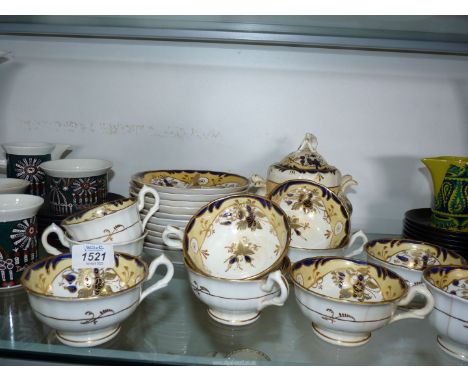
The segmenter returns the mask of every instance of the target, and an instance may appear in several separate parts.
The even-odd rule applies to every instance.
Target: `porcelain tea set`
[[[122,321],[131,314],[148,294],[167,285],[173,276],[172,254],[181,253],[193,294],[207,307],[209,317],[221,324],[240,327],[256,322],[264,309],[271,305],[282,306],[288,298],[291,281],[297,305],[320,339],[341,346],[360,346],[369,341],[372,332],[401,319],[427,317],[438,333],[438,344],[448,354],[466,360],[468,356],[468,274],[468,265],[463,257],[443,247],[418,240],[389,238],[369,241],[363,231],[351,231],[352,206],[345,194],[347,188],[358,183],[349,175],[343,175],[317,152],[317,139],[311,134],[307,134],[299,149],[269,168],[266,182],[258,174],[249,178],[230,173],[194,170],[150,170],[135,174],[130,181],[130,197],[108,202],[103,197],[107,190],[107,173],[111,162],[96,160],[48,160],[39,166],[45,173],[46,194],[50,207],[68,214],[59,224],[52,224],[43,233],[41,241],[47,252],[53,255],[30,264],[38,256],[34,217],[43,201],[41,197],[29,195],[0,195],[1,223],[8,224],[9,234],[3,241],[14,239],[23,246],[31,261],[17,267],[15,277],[5,278],[6,272],[0,271],[4,287],[18,285],[19,274],[35,313],[42,322],[56,330],[59,341],[71,346],[94,346],[104,343],[117,335]],[[115,268],[73,270],[70,255],[49,244],[48,239],[53,232],[65,248],[85,243],[112,244],[115,252]],[[143,291],[142,282],[151,279],[159,265],[167,267],[166,276]],[[11,179],[2,186],[6,190],[25,190],[26,185]],[[148,266],[139,257],[143,252],[159,256]],[[1,241],[2,263],[6,263],[11,247]],[[367,255],[367,262],[351,258],[363,252]],[[411,302],[421,296],[423,302],[416,306]],[[446,184],[441,192],[454,194]]]

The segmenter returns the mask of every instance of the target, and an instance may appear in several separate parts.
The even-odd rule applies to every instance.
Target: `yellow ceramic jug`
[[[468,157],[444,156],[439,157],[425,158],[421,160],[428,168],[432,177],[434,193],[434,200],[431,219],[433,224],[438,228],[460,231],[468,231]]]

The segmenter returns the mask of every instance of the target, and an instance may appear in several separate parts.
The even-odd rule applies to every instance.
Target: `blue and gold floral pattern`
[[[408,239],[380,239],[371,241],[366,244],[365,249],[369,256],[386,263],[414,270],[423,270],[430,266],[437,265],[461,265],[466,264],[465,259],[461,256],[442,247],[427,243]]]
[[[389,302],[399,299],[406,293],[407,287],[403,279],[388,269],[357,260],[350,260],[337,257],[313,257],[295,263],[290,267],[291,278],[296,285],[318,295],[335,300],[369,304]]]
[[[188,262],[203,273],[222,278],[247,278],[251,275],[261,275],[271,267],[262,271],[264,264],[279,265],[286,253],[290,237],[287,217],[280,208],[268,200],[259,196],[251,195],[245,196],[235,195],[213,201],[196,213],[189,222],[186,228],[184,238],[184,255]]]
[[[105,269],[95,269],[87,268],[76,270],[71,268],[72,255],[68,253],[49,257],[33,264],[26,270],[21,279],[22,284],[27,288],[30,293],[64,299],[82,299],[117,295],[143,282],[147,276],[147,267],[140,259],[120,253],[114,254],[116,267]]]
[[[468,266],[434,266],[425,270],[423,275],[424,279],[437,288],[447,293],[464,299],[468,299]]]

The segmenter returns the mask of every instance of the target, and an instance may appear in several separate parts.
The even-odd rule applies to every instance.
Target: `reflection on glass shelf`
[[[468,16],[463,16],[0,16],[0,33],[31,34],[148,39],[257,43],[361,49],[391,50],[421,52],[463,54],[468,54]]]
[[[369,342],[365,345],[353,348],[345,348],[329,344],[318,338],[313,332],[310,323],[301,312],[295,300],[293,288],[284,307],[269,307],[262,311],[259,321],[244,327],[229,327],[215,322],[209,317],[205,306],[194,296],[189,284],[186,271],[182,265],[175,265],[176,272],[168,287],[154,293],[146,298],[138,308],[123,324],[119,335],[107,343],[93,348],[76,348],[63,345],[58,341],[53,330],[41,324],[32,313],[25,291],[0,292],[0,353],[19,359],[27,356],[52,362],[140,364],[262,365],[266,364],[295,365],[461,365],[465,363],[445,354],[437,345],[436,333],[427,320],[412,319],[399,321],[374,332]],[[382,236],[369,234],[370,239]],[[152,260],[152,256],[145,255],[145,260]]]

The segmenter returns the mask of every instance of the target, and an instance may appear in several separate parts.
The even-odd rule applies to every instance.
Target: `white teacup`
[[[455,266],[439,265],[427,268],[424,272],[422,280],[424,284],[434,296],[435,306],[428,318],[430,323],[437,331],[438,335],[437,340],[440,348],[448,354],[461,360],[468,361],[468,266]]]
[[[149,218],[156,212],[159,207],[159,194],[153,189],[145,186],[140,190],[138,198],[127,198],[105,203],[99,206],[70,216],[62,221],[61,225],[66,231],[71,239],[80,242],[111,244],[119,244],[131,241],[140,237],[143,233]],[[144,196],[148,194],[152,194],[155,200],[153,207],[141,222],[139,211],[143,208],[144,202]],[[62,236],[66,237],[60,227],[51,225],[47,227],[42,236],[42,243],[46,248],[48,235],[52,232],[62,231]]]
[[[290,274],[295,287],[296,300],[303,314],[311,321],[314,332],[324,341],[341,346],[358,346],[367,343],[371,336],[371,332],[399,320],[409,318],[424,319],[432,310],[434,306],[434,299],[429,291],[423,285],[409,286],[401,277],[386,268],[360,261],[335,257],[316,257],[302,260],[291,265]],[[423,295],[425,299],[424,305],[419,309],[409,309],[403,312],[398,312],[396,307],[403,306],[407,307],[417,295]]]
[[[302,260],[306,258],[317,256],[334,256],[348,258],[359,255],[363,252],[365,246],[368,241],[368,238],[362,230],[359,230],[352,234],[349,240],[345,246],[338,248],[330,249],[326,249],[312,250],[289,247],[288,257],[292,263]],[[351,249],[354,245],[360,238],[363,242],[355,249]]]
[[[113,243],[112,245],[115,252],[127,254],[135,257],[140,256],[143,251],[143,247],[145,239],[149,233],[146,230],[145,233],[141,236],[136,239],[127,242],[117,243]],[[72,239],[61,230],[60,227],[53,223],[47,228],[51,232],[56,233],[58,237],[61,244],[66,248],[72,248],[72,246],[84,244],[84,243]],[[54,255],[58,255],[63,252],[54,247],[47,242],[42,242],[43,246],[47,253]]]
[[[55,256],[50,256],[31,265],[24,271],[21,281],[28,293],[29,302],[37,318],[46,325],[56,330],[57,339],[67,345],[77,347],[85,347],[96,346],[112,339],[119,333],[121,323],[134,312],[142,301],[150,294],[167,286],[175,273],[172,263],[163,255],[152,261],[149,267],[141,259],[118,253],[114,255],[116,260],[115,267],[101,270],[87,268],[76,270],[71,268],[72,258],[70,253]],[[154,284],[143,289],[143,283],[151,279],[161,265],[166,268],[166,274]],[[101,282],[96,282],[99,277]]]
[[[268,306],[273,305],[282,306],[287,299],[289,292],[289,288],[287,280],[282,275],[280,270],[274,271],[260,279],[254,280],[229,280],[212,277],[204,275],[197,271],[189,264],[185,261],[191,288],[197,298],[208,306],[208,313],[210,317],[216,321],[226,325],[235,326],[242,326],[255,322],[259,317],[262,310]]]
[[[393,271],[406,280],[411,286],[422,282],[422,274],[425,269],[431,266],[438,265],[450,265],[459,266],[466,265],[467,261],[461,256],[442,247],[432,244],[410,239],[402,238],[384,238],[370,241],[364,246],[367,253],[368,261],[384,267]]]

